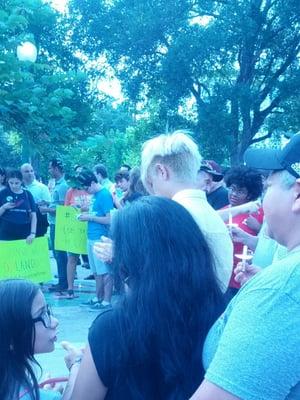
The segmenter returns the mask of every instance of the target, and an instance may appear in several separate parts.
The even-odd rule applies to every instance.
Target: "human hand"
[[[39,384],[39,385],[43,390],[47,391],[51,391],[58,392],[61,394],[63,393],[64,389],[64,385],[63,383],[67,382],[67,379],[69,379],[64,377],[58,378],[52,378],[50,372],[46,373]]]
[[[73,365],[78,364],[80,364],[81,360],[82,359],[84,350],[82,349],[77,348],[70,343],[71,342],[69,342],[65,341],[61,342],[61,346],[67,351],[67,355],[64,358],[66,366],[70,372]]]
[[[239,262],[234,270],[234,274],[235,274],[234,280],[239,283],[240,283],[242,287],[246,282],[259,272],[262,270],[258,267],[248,263],[244,261],[245,262]]]
[[[36,205],[41,206],[48,206],[49,204],[47,201],[43,200],[40,201],[36,203],[38,204]]]
[[[244,222],[248,227],[257,233],[260,231],[261,225],[255,217],[251,215],[249,215],[247,219]]]
[[[48,207],[46,206],[39,206],[39,211],[42,213],[47,213],[48,211]]]
[[[103,236],[101,236],[101,241],[95,243],[93,249],[93,250],[97,257],[98,258],[104,262],[108,262],[109,264],[112,260],[113,256],[113,242],[110,238]]]
[[[8,210],[16,207],[16,204],[13,202],[6,202],[8,203],[4,203],[2,206],[2,207],[4,210]]]
[[[82,213],[84,214],[79,214],[77,217],[78,220],[81,221],[90,221],[91,217],[92,216],[87,213]]]
[[[26,240],[27,244],[31,244],[35,238],[36,236],[35,234],[31,233],[31,234],[27,236]]]
[[[245,243],[247,239],[247,233],[241,229],[235,226],[231,226],[230,232],[233,242],[240,243]]]

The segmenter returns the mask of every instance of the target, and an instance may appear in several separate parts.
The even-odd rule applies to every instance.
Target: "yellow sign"
[[[79,221],[77,218],[80,212],[73,207],[69,206],[58,206],[56,209],[56,215],[55,238],[55,249],[65,251],[71,252],[77,254],[87,254],[87,222]]]
[[[27,244],[25,240],[7,241],[0,241],[0,279],[17,278],[22,278],[30,280],[34,282],[47,282],[52,278],[51,274],[48,244],[48,240],[45,236],[40,238],[36,238],[31,244]]]

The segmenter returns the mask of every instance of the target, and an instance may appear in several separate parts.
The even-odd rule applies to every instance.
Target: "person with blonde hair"
[[[152,194],[163,196],[170,198],[182,205],[189,211],[202,231],[210,247],[213,257],[214,265],[221,289],[224,293],[228,286],[232,268],[233,256],[233,250],[231,240],[225,224],[215,210],[208,204],[205,193],[201,190],[197,188],[197,174],[200,168],[202,159],[197,145],[187,133],[186,131],[176,131],[171,134],[163,134],[151,139],[144,143],[142,152],[141,173],[141,178],[146,189]]]

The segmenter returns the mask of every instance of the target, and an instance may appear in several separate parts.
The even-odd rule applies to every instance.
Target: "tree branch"
[[[293,42],[294,42],[294,48],[293,48],[283,64],[281,66],[274,74],[269,81],[269,82],[261,92],[259,95],[259,104],[261,104],[266,98],[270,92],[278,78],[282,75],[294,60],[295,59],[300,48],[299,43],[299,36],[296,36]]]
[[[254,117],[252,122],[251,133],[253,137],[256,134],[263,123],[265,119],[273,110],[275,108],[279,105],[281,101],[281,97],[277,96],[270,104],[270,105],[263,110],[254,112]]]
[[[263,136],[256,138],[252,139],[250,143],[251,144],[257,143],[266,139],[270,138],[272,136],[273,132],[272,130],[271,132],[270,132],[267,134]]]

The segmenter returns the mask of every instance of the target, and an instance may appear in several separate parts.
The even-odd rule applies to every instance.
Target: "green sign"
[[[55,238],[55,249],[58,250],[66,251],[78,254],[87,254],[87,222],[79,221],[77,218],[80,212],[73,207],[69,206],[58,206],[56,209],[56,215]]]
[[[52,278],[51,274],[49,253],[47,237],[43,237],[37,238],[31,244],[27,244],[25,240],[7,241],[0,241],[0,279],[17,278],[22,278],[30,280],[34,282],[47,282]]]

